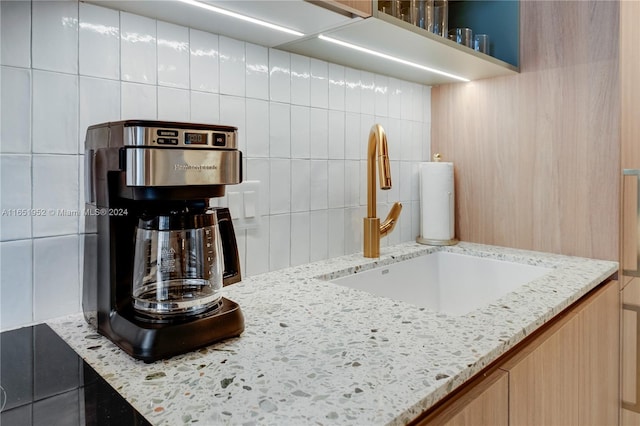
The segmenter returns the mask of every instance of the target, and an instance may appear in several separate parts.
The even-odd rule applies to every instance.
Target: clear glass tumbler
[[[434,19],[433,32],[443,37],[448,37],[448,0],[435,0],[434,5]]]
[[[224,260],[217,219],[214,211],[209,211],[199,214],[183,213],[139,219],[135,237],[134,267],[132,287],[134,309],[149,316],[161,318],[171,316],[197,314],[220,306],[222,294]]]

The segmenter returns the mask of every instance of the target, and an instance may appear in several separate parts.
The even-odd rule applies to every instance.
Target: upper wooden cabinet
[[[370,17],[372,14],[372,0],[322,0],[322,2],[334,5],[339,8],[348,12],[353,13],[364,18]]]
[[[178,1],[136,1],[88,0],[92,3],[214,33],[249,42],[304,55],[355,68],[429,85],[457,82],[461,80],[446,74],[452,74],[467,80],[473,80],[518,73],[517,65],[478,52],[377,10],[378,2],[361,0],[288,0],[206,1],[205,3],[256,18],[300,32],[303,36],[280,32],[212,12]],[[469,16],[478,17],[483,6],[494,7],[496,3],[515,4],[515,14],[518,10],[518,0],[502,2],[477,0],[466,2],[462,1],[451,7],[451,22],[453,10],[468,10],[460,15],[455,25],[478,25]],[[493,42],[498,47],[503,39],[517,44],[517,19],[512,12],[507,24],[516,31],[507,37],[496,31]],[[321,35],[356,46],[360,51],[321,39]],[[503,15],[488,27],[501,28],[506,21]],[[432,68],[446,73],[440,74],[429,72],[424,68]],[[367,54],[363,48],[377,53]],[[488,10],[487,17],[496,15]],[[391,61],[389,55],[397,59]],[[464,9],[466,3],[471,7]]]

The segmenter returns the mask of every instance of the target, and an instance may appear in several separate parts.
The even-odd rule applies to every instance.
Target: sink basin
[[[464,315],[502,297],[524,285],[549,273],[553,269],[506,261],[441,251],[350,275],[332,280],[333,283],[426,308],[456,316]]]

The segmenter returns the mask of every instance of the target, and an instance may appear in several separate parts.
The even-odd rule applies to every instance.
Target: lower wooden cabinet
[[[496,370],[491,373],[469,384],[464,393],[458,396],[449,403],[445,404],[436,411],[416,424],[422,426],[427,425],[436,426],[508,426],[508,374],[501,370]]]
[[[578,425],[579,393],[579,363],[580,325],[576,315],[571,312],[500,367],[508,372],[510,389],[509,394],[509,425],[562,425],[566,426]]]
[[[510,390],[509,395],[510,425],[564,425],[598,426],[618,424],[619,379],[619,319],[620,305],[618,281],[611,281],[582,301],[567,314],[501,366],[509,375]]]
[[[617,425],[619,420],[620,392],[620,296],[619,285],[617,281],[613,281],[603,288],[582,304],[579,320],[582,328],[579,359],[580,363],[579,390],[580,394],[579,417],[579,424],[588,426]]]
[[[619,424],[619,353],[620,295],[617,281],[609,281],[586,297],[527,342],[517,347],[486,377],[478,378],[461,390],[459,394],[414,424],[422,425],[467,425],[560,426],[581,425],[606,426]]]
[[[635,426],[640,425],[640,323],[640,278],[634,278],[622,289],[622,300],[623,304],[622,315],[622,339],[621,343],[622,357],[621,375],[622,389],[621,426]]]

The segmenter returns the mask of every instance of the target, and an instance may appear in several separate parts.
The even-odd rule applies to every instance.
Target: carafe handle
[[[223,279],[223,287],[241,281],[241,270],[236,238],[230,213],[228,208],[216,208],[216,212],[223,251],[223,262],[224,266]]]

